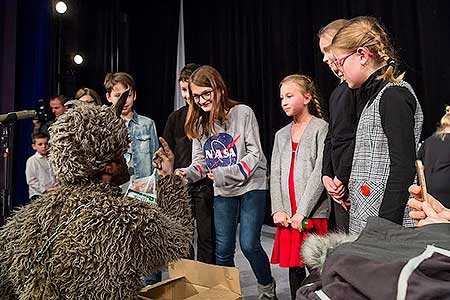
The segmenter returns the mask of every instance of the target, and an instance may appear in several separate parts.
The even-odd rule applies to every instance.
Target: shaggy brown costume
[[[126,128],[123,121],[117,118],[112,110],[106,107],[80,106],[60,116],[51,129],[51,150],[50,161],[61,185],[59,189],[19,209],[0,232],[0,299],[136,299],[141,285],[141,277],[152,273],[169,262],[185,256],[188,252],[192,234],[192,228],[188,196],[185,186],[178,176],[165,176],[159,180],[157,205],[130,199],[124,199],[119,188],[96,179],[108,161],[113,161],[121,156],[128,143]]]

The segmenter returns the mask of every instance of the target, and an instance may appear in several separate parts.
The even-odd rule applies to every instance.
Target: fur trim
[[[312,268],[319,268],[321,271],[327,256],[338,246],[343,243],[352,242],[359,236],[357,235],[350,235],[343,233],[331,233],[327,235],[320,235],[312,234],[305,240],[301,249],[301,254],[306,265]]]

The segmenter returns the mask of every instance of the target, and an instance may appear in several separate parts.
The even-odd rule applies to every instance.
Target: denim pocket
[[[136,137],[136,151],[144,153],[149,153],[150,149],[150,143],[151,139],[150,135],[141,135]]]

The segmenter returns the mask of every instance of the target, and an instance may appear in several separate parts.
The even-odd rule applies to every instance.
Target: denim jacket
[[[132,153],[133,166],[135,178],[142,178],[151,175],[153,171],[152,160],[153,155],[157,150],[159,146],[155,124],[153,120],[147,117],[140,115],[133,111],[132,117],[128,124],[128,129],[131,140],[131,148],[127,151]]]

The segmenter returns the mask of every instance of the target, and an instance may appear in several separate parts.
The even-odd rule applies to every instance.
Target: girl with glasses
[[[261,229],[264,220],[266,205],[267,177],[266,179],[267,163],[261,146],[258,123],[252,109],[229,98],[227,88],[224,81],[218,71],[210,66],[202,66],[192,74],[189,83],[190,104],[185,124],[185,130],[188,137],[193,140],[192,151],[192,163],[189,167],[177,170],[177,174],[184,176],[191,182],[195,182],[203,178],[207,177],[214,181],[214,220],[216,235],[216,265],[234,266],[235,241],[237,225],[240,222],[240,246],[252,269],[257,278],[259,299],[276,299],[275,290],[275,283],[272,277],[268,257],[261,245],[260,239]]]
[[[400,73],[397,67],[397,58],[389,37],[385,30],[374,17],[358,17],[350,20],[348,24],[341,28],[334,37],[330,46],[325,49],[333,53],[334,63],[351,89],[358,89],[356,102],[365,104],[360,117],[356,132],[355,149],[349,183],[349,198],[351,203],[349,228],[351,233],[358,233],[365,227],[368,216],[378,216],[399,224],[412,225],[411,221],[404,212],[408,198],[408,188],[413,182],[415,174],[414,162],[416,158],[416,150],[422,128],[423,116],[419,102],[411,86],[403,80],[405,73]]]
[[[281,106],[287,116],[292,117],[292,122],[278,131],[275,136],[271,165],[270,188],[272,207],[273,220],[277,227],[271,262],[289,268],[289,281],[292,299],[296,299],[296,292],[307,275],[300,252],[301,247],[308,234],[302,227],[302,221],[308,220],[314,226],[312,231],[316,234],[327,234],[328,230],[327,221],[330,211],[330,203],[321,182],[322,156],[324,147],[324,141],[327,134],[328,124],[321,119],[321,111],[317,91],[313,82],[310,78],[304,75],[295,74],[285,77],[280,84],[280,90]]]

